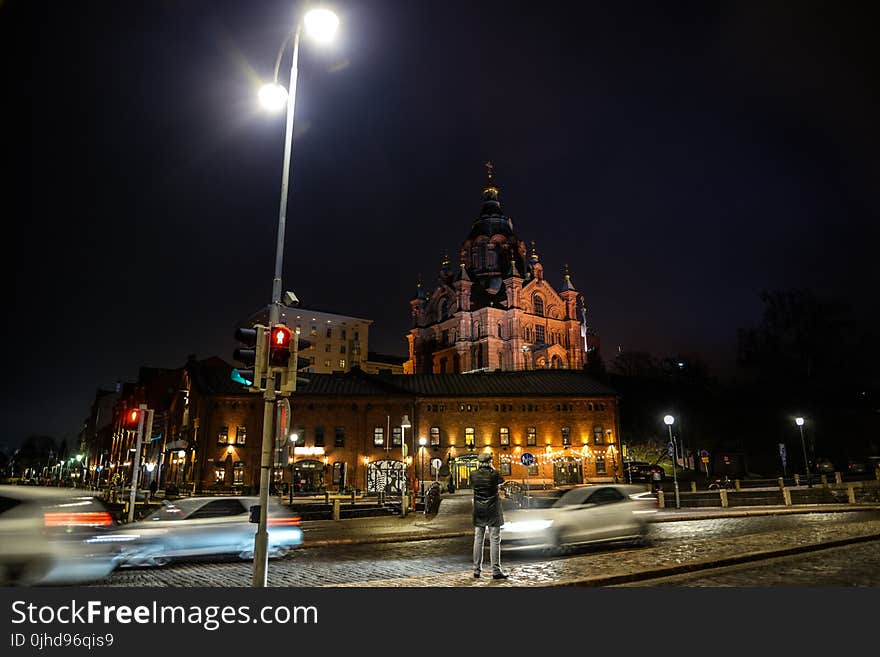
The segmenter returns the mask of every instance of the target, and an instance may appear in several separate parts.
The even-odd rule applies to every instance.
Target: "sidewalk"
[[[720,542],[716,539],[692,541],[685,545],[591,552],[563,559],[542,560],[537,564],[511,567],[509,580],[474,579],[469,571],[357,583],[337,586],[373,587],[550,586],[607,586],[779,556],[784,556],[835,546],[880,539],[880,518],[850,525],[810,523],[801,528],[738,538],[734,541]],[[412,513],[403,518],[398,516],[303,522],[305,548],[327,545],[427,540],[472,535],[471,514],[471,492],[443,496],[439,513],[431,519],[422,513]],[[862,511],[880,511],[880,505],[825,504],[821,505],[768,506],[728,508],[664,509],[652,515],[652,522],[660,523],[704,519],[815,513],[840,513]]]

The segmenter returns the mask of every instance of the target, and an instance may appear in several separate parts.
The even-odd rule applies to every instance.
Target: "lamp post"
[[[799,428],[803,451],[807,478],[808,487],[812,488],[812,484],[808,461],[807,452],[805,445],[805,442],[803,428],[805,421],[803,417],[797,417],[795,420],[796,424]]]
[[[674,485],[676,508],[680,508],[680,501],[679,488],[677,480],[676,459],[676,447],[674,438],[672,432],[672,425],[675,421],[674,417],[670,415],[664,416],[664,421],[668,428],[670,443],[672,446],[672,460],[674,481]]]
[[[419,465],[420,463],[419,480],[420,494],[424,497],[425,488],[424,485],[424,457],[425,447],[427,443],[427,439],[424,437],[419,437],[419,444],[420,445],[419,452]]]
[[[408,415],[404,414],[401,423],[401,440],[402,460],[404,463],[404,467],[406,467],[406,459],[407,453],[405,435],[405,429],[413,427],[409,420]],[[401,517],[405,517],[407,508],[406,481],[406,470],[404,470],[404,477],[401,486]]]
[[[364,495],[366,495],[368,490],[368,466],[370,461],[369,456],[363,456],[364,472]]]
[[[299,41],[303,26],[311,37],[319,41],[330,41],[338,25],[338,18],[327,9],[313,9],[305,14],[293,30],[293,51],[290,76],[290,92],[286,91],[278,82],[278,70],[290,36],[282,44],[276,60],[274,82],[260,89],[259,96],[261,104],[269,109],[280,110],[286,101],[287,106],[284,153],[274,275],[269,317],[270,327],[279,324],[282,293],[282,271],[289,179],[298,64]],[[273,409],[275,398],[275,373],[270,370],[264,394],[264,405],[259,498],[260,513],[254,545],[253,587],[267,587],[268,546],[267,513],[270,479],[273,457]]]

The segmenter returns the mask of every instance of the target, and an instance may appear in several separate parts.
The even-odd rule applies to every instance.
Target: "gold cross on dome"
[[[490,161],[488,161],[485,165],[487,169],[487,174],[489,179],[491,180],[493,176],[494,168],[494,164]]]

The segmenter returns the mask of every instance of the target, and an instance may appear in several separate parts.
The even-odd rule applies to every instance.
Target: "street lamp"
[[[810,474],[807,453],[805,443],[803,430],[803,426],[805,421],[803,417],[798,417],[794,420],[799,429],[802,443],[802,447],[804,456],[808,487],[812,487],[811,475]]]
[[[680,503],[679,488],[677,480],[676,459],[676,449],[675,440],[672,433],[672,425],[676,419],[671,415],[664,415],[664,421],[668,428],[670,443],[672,446],[672,460],[674,481],[674,485],[676,508],[680,508]]]
[[[262,89],[259,95],[263,105],[280,109],[286,100],[287,107],[284,152],[274,275],[269,317],[270,327],[279,324],[282,295],[282,273],[284,240],[287,206],[298,64],[299,40],[304,25],[308,34],[316,40],[325,42],[332,38],[338,24],[338,18],[327,9],[312,9],[298,22],[293,32],[293,50],[290,77],[290,92],[283,92],[278,83],[278,70],[290,36],[282,44],[276,59],[273,87]],[[268,377],[264,398],[264,408],[259,503],[260,509],[258,526],[254,543],[254,561],[252,586],[257,587],[267,587],[268,546],[267,517],[268,497],[273,446],[273,409],[275,398],[275,375],[273,371]]]
[[[408,417],[408,415],[404,414],[401,423],[401,438],[402,460],[406,465],[406,451],[405,429],[413,427]],[[404,475],[404,480],[401,486],[401,517],[405,517],[407,504],[406,485],[406,475]]]
[[[419,461],[420,465],[419,480],[420,492],[424,497],[424,457],[425,447],[427,443],[427,439],[424,437],[420,437],[419,440],[420,449],[419,450]]]

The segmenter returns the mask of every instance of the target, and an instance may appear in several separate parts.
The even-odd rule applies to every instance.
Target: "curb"
[[[762,561],[774,558],[819,551],[836,547],[880,540],[880,533],[787,548],[748,553],[741,555],[701,561],[685,564],[604,577],[596,577],[546,584],[549,587],[588,586],[611,586],[619,584],[636,582],[696,572],[746,563]]]

